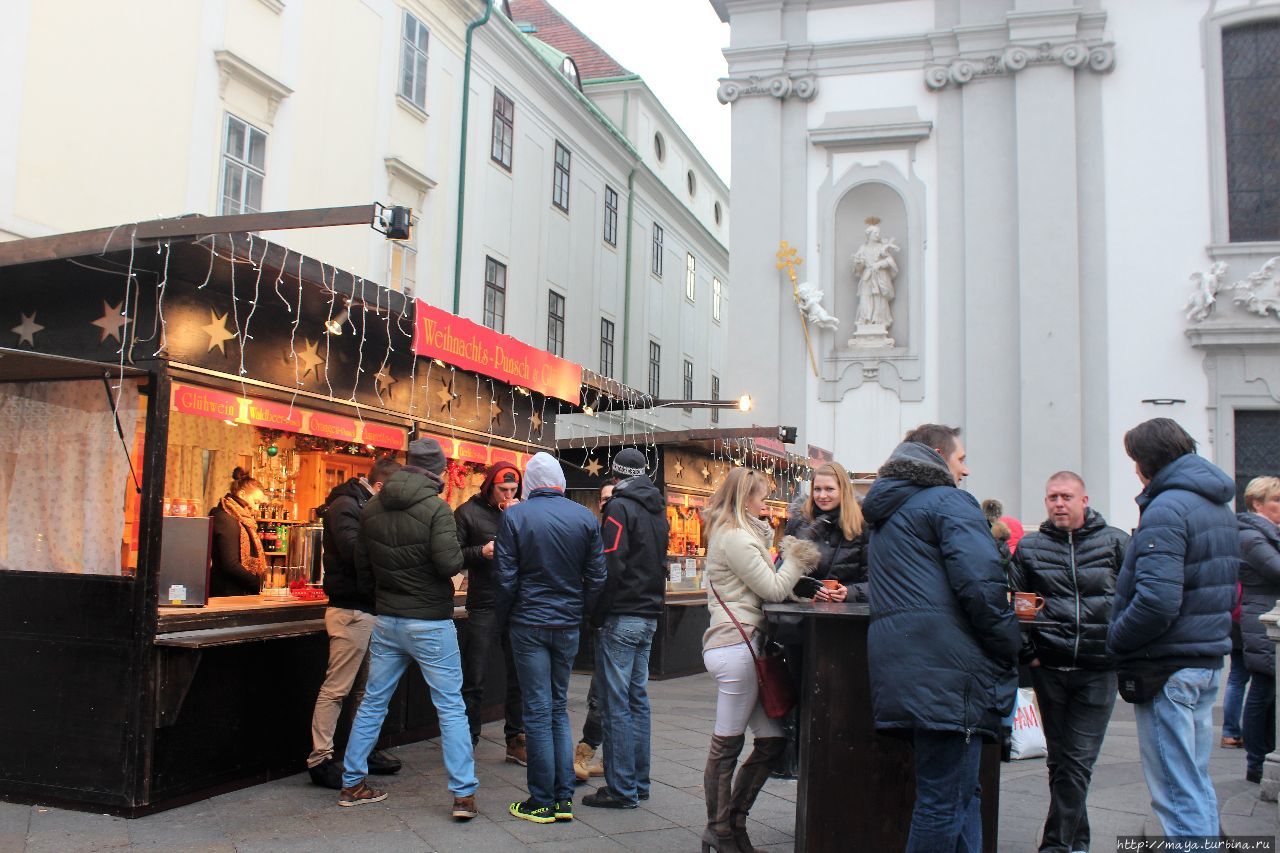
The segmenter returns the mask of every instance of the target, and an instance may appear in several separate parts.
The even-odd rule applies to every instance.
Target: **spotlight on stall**
[[[399,206],[388,207],[379,203],[375,203],[371,227],[385,236],[388,240],[407,240],[411,237],[412,221],[412,209],[407,207]]]
[[[753,406],[753,401],[750,395],[743,394],[738,401],[737,408],[742,412],[749,412]]]
[[[348,307],[343,307],[339,313],[328,320],[324,325],[326,332],[331,335],[340,336],[342,333],[343,326],[349,318],[350,315]]]

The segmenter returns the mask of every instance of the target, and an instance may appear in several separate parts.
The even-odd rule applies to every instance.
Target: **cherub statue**
[[[1189,277],[1194,289],[1184,307],[1187,321],[1198,323],[1208,318],[1212,313],[1216,301],[1216,297],[1222,286],[1222,279],[1228,267],[1225,262],[1219,261],[1213,264],[1207,273],[1197,271]]]
[[[796,291],[797,301],[801,310],[810,324],[817,327],[832,330],[838,329],[839,319],[828,313],[821,303],[824,296],[823,291],[808,283],[798,284]]]

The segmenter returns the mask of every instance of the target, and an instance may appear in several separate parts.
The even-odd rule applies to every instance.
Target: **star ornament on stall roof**
[[[34,349],[34,336],[46,327],[35,323],[36,313],[33,311],[30,315],[20,312],[21,322],[18,326],[13,327],[11,331],[19,336],[19,346],[25,343]]]
[[[222,355],[226,356],[225,343],[237,336],[227,329],[227,313],[219,315],[214,310],[210,309],[211,322],[199,328],[209,336],[210,340],[207,351],[212,351],[216,346]]]
[[[676,460],[674,464],[674,472],[676,477],[680,477],[683,473],[684,467],[680,461]]]
[[[390,395],[392,385],[396,384],[397,381],[389,371],[384,368],[379,370],[374,376],[379,392]]]
[[[489,415],[490,413],[489,423],[493,425],[500,425],[501,421],[501,416],[504,411],[496,401],[491,401],[489,405]]]
[[[123,301],[114,306],[109,305],[107,301],[103,300],[104,315],[97,320],[92,321],[92,325],[99,327],[101,331],[100,343],[105,343],[108,338],[113,338],[118,342],[122,343],[123,330],[128,320],[122,310],[124,304]]]
[[[324,359],[318,353],[318,341],[314,342],[304,338],[305,345],[303,349],[297,352],[297,357],[303,367],[299,376],[304,377],[310,372],[314,372],[315,378],[319,380],[319,366],[324,364]]]
[[[530,423],[533,430],[541,435],[543,424],[543,420],[539,413],[533,411],[530,416]]]
[[[588,456],[584,466],[584,469],[589,476],[594,477],[598,477],[603,467],[594,457]]]
[[[441,387],[434,393],[440,404],[440,411],[451,410],[451,406],[458,396],[454,391],[452,381],[440,378]]]

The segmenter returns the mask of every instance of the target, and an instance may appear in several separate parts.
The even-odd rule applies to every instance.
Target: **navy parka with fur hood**
[[[874,717],[877,729],[907,733],[915,729],[958,732],[994,739],[1000,731],[1001,719],[1012,710],[1016,689],[1016,660],[1021,642],[1018,625],[1008,600],[1006,579],[988,523],[974,497],[957,488],[945,461],[936,451],[922,444],[905,441],[894,450],[863,503],[863,514],[870,526],[869,567],[871,618],[868,646]]]

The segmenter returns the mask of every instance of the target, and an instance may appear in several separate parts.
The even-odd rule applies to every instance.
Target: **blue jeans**
[[[1243,733],[1241,721],[1246,687],[1249,683],[1251,675],[1245,664],[1242,650],[1233,649],[1230,658],[1230,668],[1224,695],[1222,737],[1241,738]]]
[[[573,745],[567,708],[567,695],[572,663],[577,653],[580,631],[576,628],[543,628],[512,623],[509,633],[522,693],[527,756],[527,781],[530,799],[536,806],[550,806],[559,801],[572,800],[574,790]]]
[[[916,795],[906,853],[978,853],[982,848],[979,776],[982,738],[974,735],[966,744],[966,734],[959,732],[945,732],[916,729],[914,733],[916,777]]]
[[[646,688],[651,647],[657,624],[656,618],[620,615],[607,617],[599,634],[596,676],[599,682],[604,738],[606,784],[616,796],[631,803],[637,802],[639,795],[649,793],[651,714]]]
[[[1153,808],[1162,823],[1166,836],[1177,838],[1216,837],[1220,831],[1216,796],[1209,774],[1209,762],[1213,729],[1211,714],[1220,682],[1220,669],[1185,668],[1175,671],[1151,701],[1134,705],[1142,766],[1151,795]]]
[[[1275,749],[1275,676],[1254,672],[1252,676],[1252,681],[1243,710],[1243,725],[1247,770],[1261,773],[1266,755]]]
[[[449,789],[456,796],[470,796],[478,787],[468,724],[462,694],[462,671],[456,629],[452,620],[423,620],[379,615],[370,642],[369,672],[364,698],[356,714],[345,755],[344,787],[353,787],[366,777],[368,755],[373,748],[386,715],[390,699],[411,661],[416,661],[429,688],[438,717],[444,764],[449,777]]]

